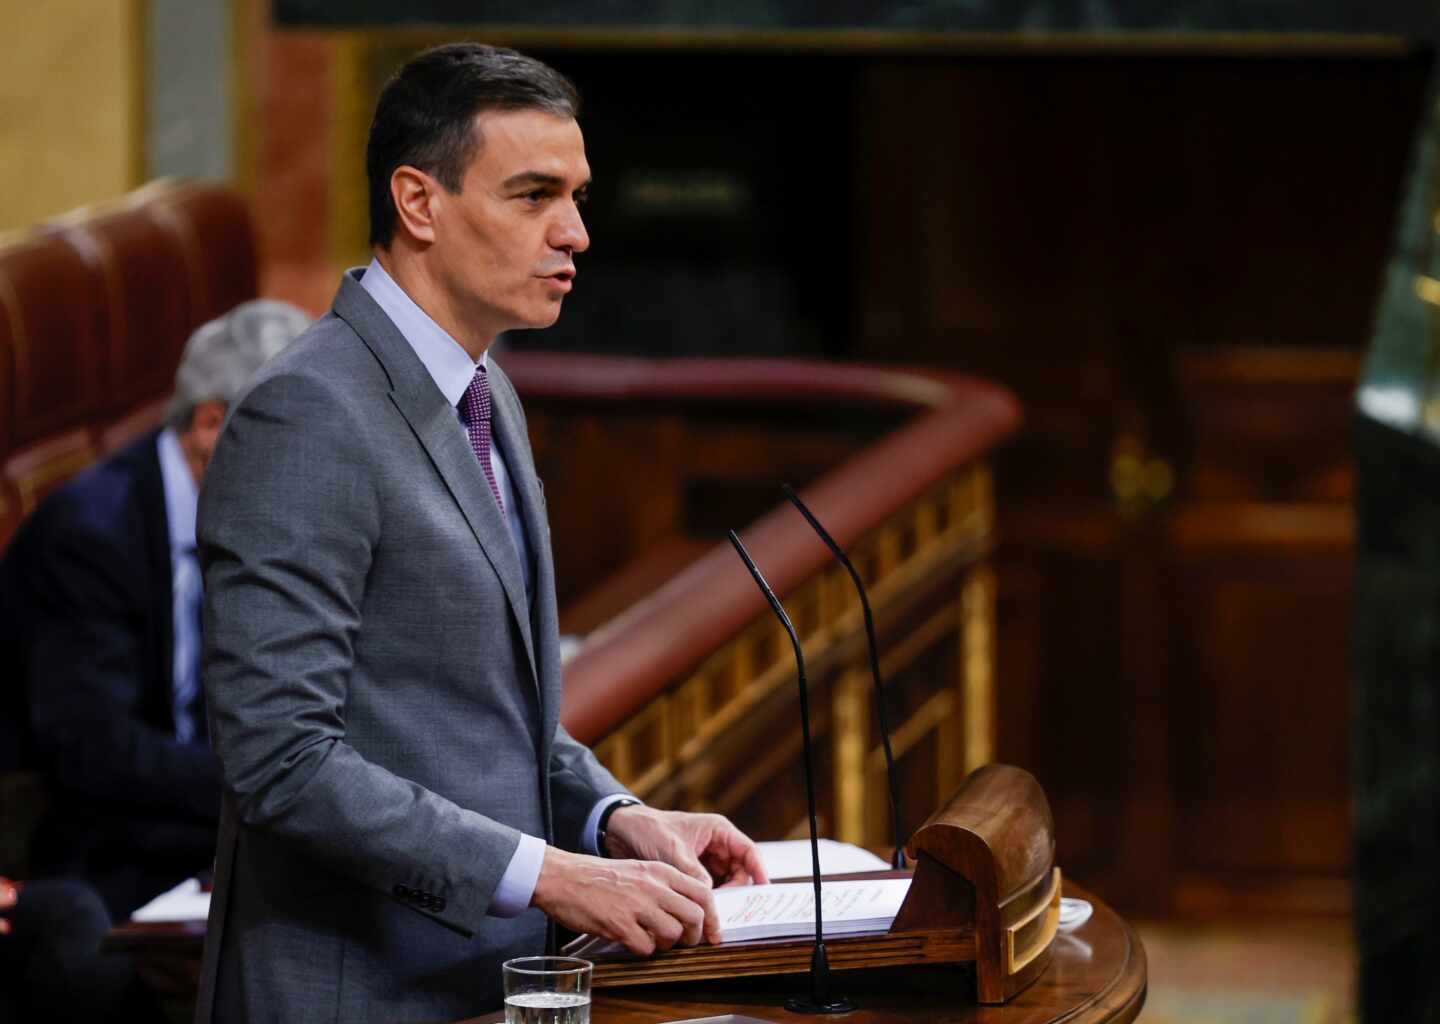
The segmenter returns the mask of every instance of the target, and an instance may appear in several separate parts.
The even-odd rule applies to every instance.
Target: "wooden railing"
[[[771,461],[804,472],[795,452],[843,453],[835,465],[815,466],[802,496],[848,552],[867,583],[879,631],[889,714],[909,828],[953,790],[969,770],[991,759],[994,730],[994,577],[986,557],[995,539],[995,511],[987,456],[1019,423],[1018,409],[1008,394],[982,381],[949,375],[782,361],[643,361],[512,354],[501,358],[525,400],[556,534],[584,527],[566,521],[566,508],[586,497],[557,492],[546,469],[559,459],[586,461],[586,436],[606,441],[607,431],[584,428],[591,418],[615,424],[611,434],[639,444],[649,422],[656,453],[651,473],[615,485],[642,488],[641,508],[679,508],[674,493],[711,461],[726,462],[737,491],[753,490],[773,466],[725,456],[723,440],[794,409],[811,410],[772,435]],[[723,811],[757,835],[796,834],[804,827],[797,689],[791,645],[729,545],[713,535],[707,547],[677,518],[652,528],[686,542],[662,544],[663,550],[703,552],[592,630],[566,669],[563,720],[634,792],[658,805]],[[819,786],[826,832],[846,841],[879,846],[889,839],[885,780],[862,617],[852,584],[798,514],[783,500],[741,532],[803,638],[823,778]],[[826,445],[828,430],[853,436],[856,422],[869,420],[873,437],[867,445]],[[638,544],[616,573],[644,577],[648,545]],[[833,422],[835,409],[854,411]]]

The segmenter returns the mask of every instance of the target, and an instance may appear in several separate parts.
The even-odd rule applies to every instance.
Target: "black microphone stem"
[[[812,865],[816,904],[816,938],[823,943],[821,904],[821,873],[818,853],[817,814],[815,802],[813,778],[811,774],[811,738],[809,724],[808,690],[804,667],[802,648],[796,631],[783,607],[735,532],[730,530],[729,538],[789,635],[793,646],[798,668],[802,731],[811,841]]]
[[[898,788],[879,661],[878,646],[872,610],[861,577],[844,551],[820,523],[789,484],[782,484],[782,491],[802,515],[848,573],[852,580],[860,600],[869,648],[869,657],[873,680],[874,700],[886,762],[894,847],[891,862],[892,868],[902,870],[907,866],[903,850],[904,842],[900,819]]]
[[[829,967],[823,937],[822,889],[818,842],[817,814],[812,766],[813,762],[808,701],[808,690],[802,646],[797,632],[778,598],[763,576],[734,530],[729,530],[728,537],[791,639],[796,662],[800,696],[804,762],[812,859],[812,876],[815,904],[815,939],[811,969],[811,995],[809,1000],[797,997],[787,1000],[787,1008],[798,1013],[844,1013],[853,1009],[854,1005],[842,997],[832,1000],[829,994]]]

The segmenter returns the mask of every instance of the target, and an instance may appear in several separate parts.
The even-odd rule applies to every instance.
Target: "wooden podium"
[[[1054,863],[1053,825],[1046,798],[1034,778],[1019,768],[990,764],[972,773],[950,800],[913,834],[906,851],[916,865],[908,894],[889,931],[825,939],[832,971],[913,966],[919,964],[973,964],[977,1002],[1002,1005],[1031,984],[1046,969],[1057,933],[1061,894],[1060,873]],[[805,973],[809,966],[813,942],[809,937],[678,948],[646,959],[622,954],[595,956],[595,988]],[[873,872],[836,878],[897,877],[901,872]]]
[[[955,965],[925,965],[845,973],[832,977],[832,988],[857,1002],[856,1011],[833,1019],[839,1024],[1102,1024],[1126,1024],[1139,1016],[1146,992],[1146,962],[1143,948],[1131,928],[1105,904],[1067,880],[1064,895],[1089,899],[1095,907],[1091,918],[1074,931],[1061,932],[1053,945],[1049,967],[1026,989],[1001,1006],[977,1004],[968,971]],[[824,1019],[785,1011],[783,1001],[797,990],[800,979],[792,976],[595,990],[592,1001],[592,1024],[658,1024],[734,1013],[777,1024],[813,1024]],[[465,1024],[497,1024],[505,1019],[502,1012],[475,1018]]]
[[[1074,932],[1058,932],[1059,876],[1049,807],[1035,779],[1018,769],[992,764],[974,772],[950,800],[917,830],[906,849],[917,863],[910,891],[889,932],[827,939],[834,990],[853,996],[859,1009],[842,1017],[849,1024],[934,1021],[950,1024],[1084,1024],[1132,1021],[1144,1004],[1146,974],[1144,949],[1128,925],[1096,898],[1065,882],[1066,894],[1091,900],[1094,915]],[[803,986],[813,943],[802,939],[679,949],[647,959],[597,959],[592,1020],[597,1024],[651,1024],[737,1012],[780,1024],[817,1020],[784,1011],[783,1000]],[[192,997],[204,926],[127,924],[113,930],[106,948],[132,952],[157,991]],[[503,1020],[503,1013],[476,1018],[471,1024]]]

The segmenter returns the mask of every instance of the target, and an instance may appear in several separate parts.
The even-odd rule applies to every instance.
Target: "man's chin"
[[[534,311],[532,315],[528,317],[522,326],[526,329],[544,329],[552,326],[559,320],[562,304],[559,298]]]

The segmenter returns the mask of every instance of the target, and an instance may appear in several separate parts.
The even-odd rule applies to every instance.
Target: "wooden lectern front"
[[[1061,891],[1051,816],[1044,793],[1031,775],[1018,768],[990,764],[972,773],[948,802],[916,830],[906,848],[915,866],[908,896],[888,931],[826,938],[831,970],[840,971],[932,965],[973,965],[975,1002],[1002,1005],[1032,984],[1048,966],[1058,931]],[[809,966],[813,940],[807,937],[681,948],[645,959],[622,954],[596,956],[595,988],[803,974]],[[896,877],[899,871],[837,877]]]
[[[1130,927],[1101,902],[1066,882],[1066,894],[1090,900],[1094,915],[1072,932],[1057,926],[1061,886],[1048,803],[1034,778],[1020,769],[990,764],[971,774],[953,797],[915,832],[906,848],[916,864],[910,889],[889,931],[827,939],[833,989],[856,1000],[858,1010],[841,1016],[849,1024],[936,1020],[953,1024],[1083,1024],[1133,1021],[1145,1002],[1145,952]],[[813,941],[801,938],[676,949],[652,958],[596,957],[593,1024],[653,1024],[737,1013],[780,1024],[817,1020],[785,1011],[784,998],[804,989]],[[197,967],[202,925],[126,925],[113,930],[106,947],[135,953],[162,990],[193,994],[193,969]],[[499,1014],[476,1018],[471,1024],[503,1020]]]
[[[952,798],[915,832],[906,848],[916,866],[908,894],[889,931],[827,938],[832,990],[856,1000],[857,1010],[838,1016],[851,1024],[927,1020],[997,1024],[1134,1020],[1144,1003],[1145,953],[1131,929],[1108,908],[1086,894],[1095,909],[1090,919],[1071,933],[1059,931],[1061,885],[1049,806],[1036,780],[1022,769],[990,764],[971,774]],[[651,1024],[740,1013],[767,1022],[815,1021],[783,1009],[786,996],[804,989],[814,940],[800,937],[682,948],[652,957],[595,956],[593,1020],[598,1024]],[[896,877],[901,872],[874,872],[837,878]]]
[[[1105,905],[1067,881],[1064,894],[1089,899],[1095,907],[1091,918],[1072,932],[1062,932],[1053,945],[1050,964],[1034,983],[1000,1007],[977,1004],[967,970],[946,964],[845,973],[832,978],[832,989],[854,999],[857,1010],[833,1019],[839,1024],[1100,1024],[1127,1024],[1141,1014],[1146,990],[1146,964],[1143,948],[1129,926]],[[658,1024],[735,1014],[774,1024],[816,1024],[818,1018],[792,1014],[784,1009],[785,999],[803,985],[803,978],[790,976],[596,990],[592,1004],[591,1024]],[[476,1018],[466,1024],[497,1024],[505,1018],[499,1013]]]

